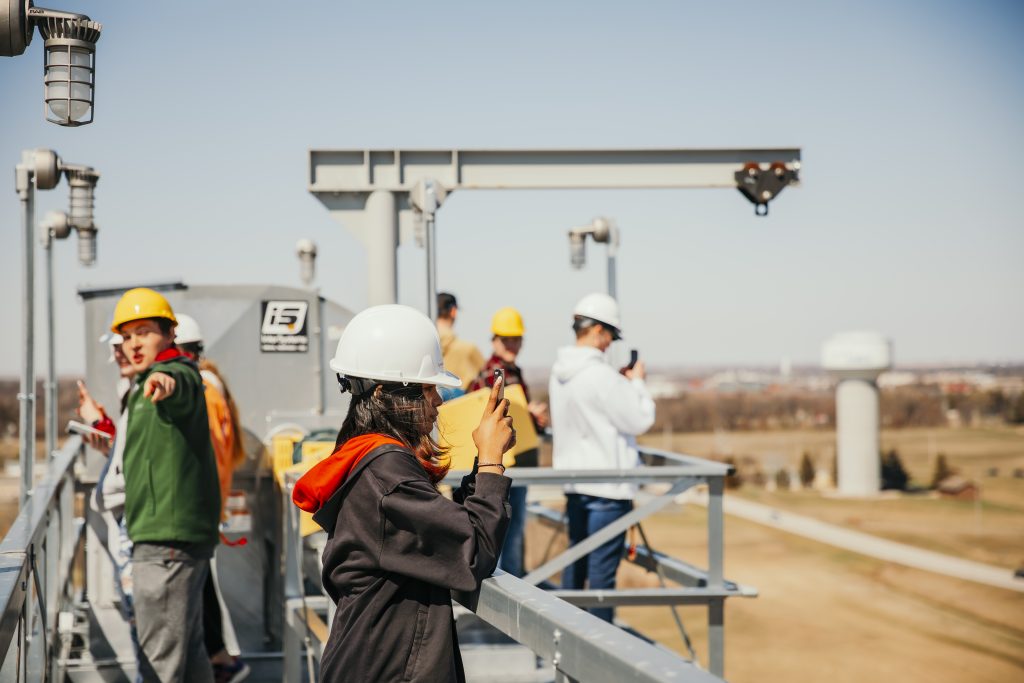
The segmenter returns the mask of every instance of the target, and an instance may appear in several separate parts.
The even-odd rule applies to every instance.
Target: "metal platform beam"
[[[370,305],[397,302],[397,246],[411,237],[415,220],[409,195],[419,183],[431,181],[446,193],[462,189],[506,190],[555,189],[655,189],[738,188],[737,174],[748,162],[761,165],[780,164],[795,174],[799,169],[801,153],[799,148],[743,148],[735,149],[682,149],[470,150],[326,149],[309,151],[308,190],[321,201],[335,219],[354,232],[368,250]]]

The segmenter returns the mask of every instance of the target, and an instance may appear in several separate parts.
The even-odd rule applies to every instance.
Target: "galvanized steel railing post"
[[[707,510],[708,538],[708,587],[714,589],[724,588],[723,567],[724,524],[723,509],[724,476],[708,477],[709,497]],[[708,626],[709,668],[712,673],[718,676],[724,676],[724,600],[712,600],[708,606]]]

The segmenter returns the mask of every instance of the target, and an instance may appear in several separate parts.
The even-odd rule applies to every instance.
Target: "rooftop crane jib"
[[[737,188],[755,204],[758,216],[767,214],[767,204],[787,185],[797,185],[801,151],[796,148],[745,149],[489,150],[408,150],[384,149],[310,150],[309,191],[323,203],[333,217],[355,233],[367,249],[368,305],[397,303],[397,247],[418,231],[428,252],[428,292],[434,288],[434,214],[443,201],[445,193],[461,189],[657,189],[686,188]],[[428,294],[428,312],[434,297]],[[423,227],[415,230],[417,220]]]

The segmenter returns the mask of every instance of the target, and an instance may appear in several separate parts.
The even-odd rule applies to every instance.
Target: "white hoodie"
[[[550,380],[549,391],[549,406],[553,431],[553,467],[557,469],[630,469],[638,466],[639,460],[635,437],[647,431],[655,420],[655,405],[642,379],[628,379],[607,364],[603,353],[595,347],[571,346],[559,349]],[[634,499],[637,487],[634,483],[612,484],[578,484],[565,486],[567,492],[617,499]]]

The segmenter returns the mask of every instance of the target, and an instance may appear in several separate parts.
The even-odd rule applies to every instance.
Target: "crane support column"
[[[397,303],[397,258],[398,236],[398,215],[395,196],[393,192],[385,190],[375,190],[366,198],[366,224],[363,231],[363,239],[368,251],[368,302],[369,306]]]

